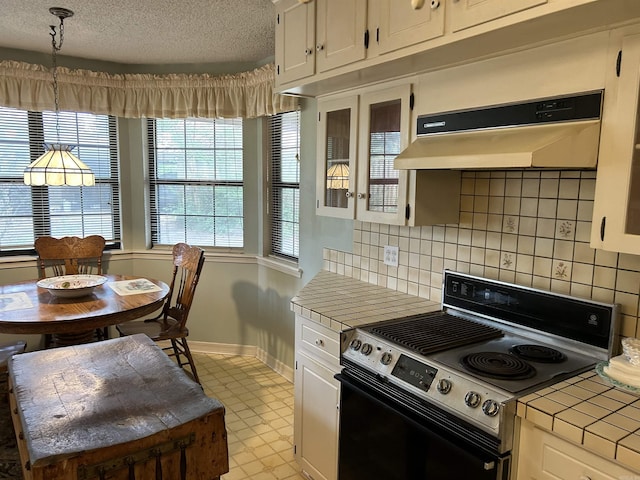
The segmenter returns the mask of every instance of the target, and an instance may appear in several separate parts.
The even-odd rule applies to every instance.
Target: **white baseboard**
[[[267,352],[255,346],[215,343],[211,342],[189,341],[190,350],[195,353],[203,353],[229,355],[242,355],[255,357],[277,373],[281,375],[287,380],[292,383],[294,378],[294,370],[289,366],[278,360],[272,356],[267,354]]]
[[[189,346],[191,351],[198,353],[223,354],[226,355],[239,355],[257,357],[257,347],[253,346],[230,344],[215,343],[211,342],[193,341],[189,340]]]
[[[282,376],[290,382],[293,383],[294,379],[294,370],[290,367],[282,362],[267,354],[267,352],[261,349],[257,349],[256,358],[263,362],[263,363]]]

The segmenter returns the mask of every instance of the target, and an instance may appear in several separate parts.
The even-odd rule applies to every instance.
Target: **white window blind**
[[[396,213],[398,208],[399,171],[394,168],[394,159],[401,151],[401,137],[400,132],[401,120],[400,116],[401,110],[401,99],[372,105],[370,109],[369,158],[369,202],[368,209],[375,212]]]
[[[115,117],[71,112],[59,112],[59,137],[56,128],[56,114],[52,112],[30,112],[9,108],[0,107],[0,251],[4,256],[32,250],[35,238],[45,235],[60,237],[69,235],[74,236],[103,235],[109,248],[120,245],[120,213],[117,130]],[[62,143],[76,146],[72,152],[92,169],[96,177],[96,185],[91,187],[39,186],[28,186],[23,184],[23,172],[26,166],[45,151],[44,143]]]
[[[151,223],[152,243],[169,245],[181,242],[202,246],[223,247],[243,247],[243,132],[242,119],[218,119],[190,118],[186,119],[154,119],[148,121]]]
[[[271,254],[293,260],[297,260],[299,256],[299,206],[300,192],[299,188],[300,174],[299,163],[300,141],[300,116],[299,111],[293,111],[272,116],[268,119],[270,146],[269,191],[269,206],[271,233]]]

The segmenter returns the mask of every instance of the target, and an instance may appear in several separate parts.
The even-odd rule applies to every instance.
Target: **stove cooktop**
[[[535,342],[528,338],[512,334],[504,334],[502,337],[436,353],[428,356],[426,360],[450,367],[462,371],[498,388],[516,394],[566,378],[590,369],[597,363],[598,358],[550,345]],[[523,346],[536,352],[526,358],[518,354],[518,349]],[[543,352],[549,353],[548,358]]]
[[[514,431],[516,398],[592,368],[599,361],[611,355],[613,345],[619,344],[617,336],[619,309],[618,305],[595,302],[445,270],[443,281],[442,311],[385,321],[342,331],[340,361],[348,374],[370,384],[400,398],[407,394],[434,405],[493,435],[500,440],[504,452],[510,449]]]
[[[448,367],[474,377],[478,380],[515,394],[582,372],[594,366],[599,361],[596,357],[576,352],[516,334],[508,333],[496,327],[444,312],[434,312],[389,321],[363,328],[370,335],[399,346],[419,356],[428,364]]]

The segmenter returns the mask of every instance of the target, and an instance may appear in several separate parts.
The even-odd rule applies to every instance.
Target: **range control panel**
[[[368,333],[356,329],[344,332],[341,357],[348,360],[405,390],[443,409],[462,417],[467,421],[497,436],[500,434],[500,424],[505,406],[514,396],[465,374],[432,362],[398,346],[387,343]]]

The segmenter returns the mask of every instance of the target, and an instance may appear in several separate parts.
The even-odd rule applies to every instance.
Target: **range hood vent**
[[[572,96],[565,96],[491,107],[418,116],[417,139],[395,159],[395,169],[495,169],[518,168],[596,168],[599,142],[603,90]]]

